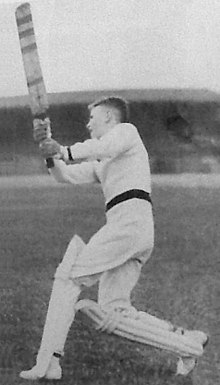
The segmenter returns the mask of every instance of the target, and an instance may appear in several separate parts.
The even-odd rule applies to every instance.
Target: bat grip
[[[45,161],[46,167],[49,169],[53,168],[55,166],[53,157],[48,157],[50,158],[46,158]],[[41,143],[43,142],[39,143],[39,146],[41,146]]]
[[[54,162],[53,158],[48,158],[45,160],[46,166],[49,170],[50,169],[54,167]]]
[[[47,120],[47,121],[49,124],[49,131],[50,129],[50,122],[47,112],[42,112],[44,113],[36,114],[35,114],[34,118],[37,119],[44,120],[42,121]],[[54,167],[54,161],[52,157],[45,159],[45,163],[47,168],[50,169]],[[48,137],[51,137],[51,132],[50,132]],[[40,147],[40,144],[39,145]]]

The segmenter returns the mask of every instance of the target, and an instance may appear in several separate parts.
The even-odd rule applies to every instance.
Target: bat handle
[[[44,113],[36,115],[35,114],[35,119],[39,119],[47,123],[47,137],[48,139],[52,137],[51,128],[51,124],[49,116],[44,111]],[[45,159],[45,163],[47,168],[50,169],[54,167],[54,161],[52,157]],[[39,143],[39,146],[41,146],[41,143]]]
[[[50,169],[54,167],[54,162],[53,158],[48,158],[45,160],[46,166],[49,170]]]

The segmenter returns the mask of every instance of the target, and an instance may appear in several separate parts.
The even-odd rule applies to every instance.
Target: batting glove
[[[42,155],[45,159],[55,156],[56,156],[59,158],[63,158],[62,149],[62,147],[58,142],[51,138],[47,138],[49,139],[46,139],[39,144],[40,151]]]

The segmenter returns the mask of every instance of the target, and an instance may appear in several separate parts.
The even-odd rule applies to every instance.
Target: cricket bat
[[[33,119],[37,119],[46,120],[48,124],[48,137],[52,136],[51,135],[51,131],[49,113],[48,114],[49,107],[49,103],[43,76],[38,51],[32,16],[31,12],[31,8],[29,3],[24,3],[16,8],[15,15],[19,38],[20,46],[24,69],[29,97],[29,102],[33,118]],[[49,168],[48,161],[47,161],[47,165]]]

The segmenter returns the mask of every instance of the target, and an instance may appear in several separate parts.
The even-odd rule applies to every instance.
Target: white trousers
[[[107,212],[106,223],[96,234],[94,234],[86,245],[79,236],[74,236],[68,246],[62,262],[58,268],[56,274],[70,278],[80,286],[90,286],[99,281],[98,302],[102,307],[109,307],[121,306],[126,307],[130,305],[130,295],[139,278],[142,266],[150,257],[152,252],[154,241],[154,226],[153,221],[152,208],[150,203],[139,199],[132,199],[119,204]]]
[[[93,235],[86,246],[81,248],[81,250],[74,262],[72,272],[72,278],[91,275],[98,273],[102,273],[124,264],[126,261],[136,259],[140,260],[142,264],[146,262],[150,256],[154,245],[154,226],[153,221],[152,208],[150,203],[140,199],[131,199],[115,206],[106,213],[106,224],[98,231]],[[71,254],[71,241],[68,247]]]

